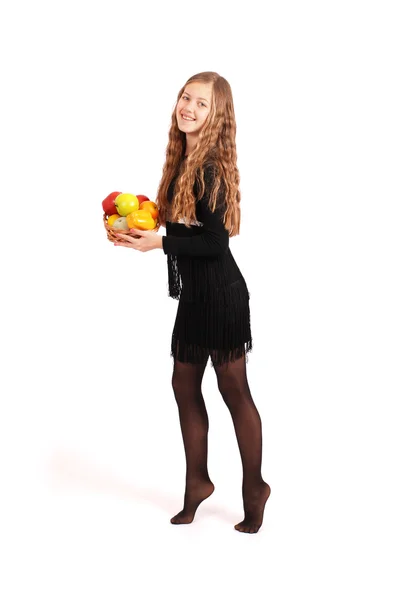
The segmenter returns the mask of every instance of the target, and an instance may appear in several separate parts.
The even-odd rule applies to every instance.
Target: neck
[[[198,142],[198,136],[197,134],[194,138],[192,134],[186,134],[186,144],[185,155],[187,155],[193,152],[193,151],[196,147]]]

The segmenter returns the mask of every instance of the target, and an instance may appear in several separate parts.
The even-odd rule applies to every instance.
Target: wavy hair
[[[237,167],[236,136],[236,124],[231,87],[225,78],[216,73],[207,71],[193,75],[179,91],[173,111],[164,167],[156,198],[161,223],[165,224],[169,209],[167,193],[171,181],[177,176],[175,185],[174,200],[170,209],[170,217],[173,222],[180,216],[188,228],[191,221],[195,219],[195,200],[201,198],[205,192],[205,169],[208,165],[213,167],[212,171],[215,175],[210,192],[209,203],[210,209],[214,211],[219,200],[223,196],[225,200],[224,224],[231,237],[239,234],[240,226],[240,207],[239,172]],[[186,134],[179,129],[176,116],[176,108],[187,84],[192,82],[212,83],[211,108],[203,127],[199,134],[197,146],[184,161]],[[196,182],[198,186],[198,195],[195,199],[194,188]]]

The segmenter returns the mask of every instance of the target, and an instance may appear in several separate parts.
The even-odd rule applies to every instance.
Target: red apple
[[[139,205],[140,204],[145,201],[150,201],[148,197],[144,195],[136,195],[139,201]]]
[[[109,216],[116,213],[116,208],[114,202],[115,198],[122,192],[112,192],[103,200],[102,205],[104,213]]]

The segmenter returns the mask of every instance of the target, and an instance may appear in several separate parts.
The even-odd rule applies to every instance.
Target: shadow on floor
[[[63,450],[55,450],[48,464],[48,475],[50,485],[55,488],[70,487],[79,487],[99,493],[112,493],[121,497],[152,504],[166,512],[171,517],[182,509],[183,503],[183,496],[169,494],[158,488],[141,487],[129,482],[124,481],[111,471],[90,461],[74,452],[70,452]],[[210,497],[204,501],[199,507],[195,517],[196,521],[200,517],[213,516],[229,523],[236,523],[240,515],[231,513],[214,502]]]

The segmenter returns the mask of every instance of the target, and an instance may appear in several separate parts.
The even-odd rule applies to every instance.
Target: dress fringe
[[[213,366],[220,366],[228,362],[232,362],[244,356],[248,362],[248,355],[253,349],[249,303],[250,295],[243,276],[232,284],[216,290],[206,301],[199,300],[190,302],[181,298],[178,306],[176,319],[172,335],[170,356],[180,361],[195,364],[206,362],[210,355]]]
[[[179,299],[181,294],[182,286],[182,282],[179,270],[177,256],[173,255],[167,255],[168,273],[168,295],[174,299]]]

